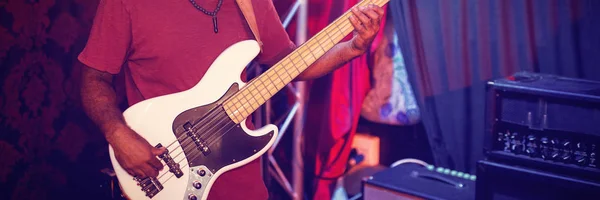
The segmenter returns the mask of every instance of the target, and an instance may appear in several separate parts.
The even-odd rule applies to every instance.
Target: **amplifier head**
[[[509,77],[489,82],[487,86],[487,99],[484,149],[487,159],[494,160],[500,162],[516,164],[592,179],[600,179],[600,162],[597,157],[600,152],[600,82],[562,77],[558,76],[525,72],[521,72]]]

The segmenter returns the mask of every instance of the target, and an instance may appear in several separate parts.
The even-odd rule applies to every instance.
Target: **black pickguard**
[[[181,113],[176,117],[173,123],[173,130],[183,148],[190,167],[204,165],[214,173],[225,166],[238,162],[251,156],[266,146],[273,136],[273,132],[262,136],[256,137],[249,135],[243,130],[239,124],[236,124],[229,118],[221,104],[230,96],[234,94],[238,91],[238,84],[233,84],[225,94],[218,100],[210,104],[198,107],[192,108]],[[200,130],[195,134],[204,140],[214,138],[206,142],[210,151],[206,156],[197,149],[195,143],[186,147],[186,137],[189,144],[190,140],[183,126],[188,122],[191,124],[201,122],[193,127]],[[217,138],[216,135],[223,135]]]

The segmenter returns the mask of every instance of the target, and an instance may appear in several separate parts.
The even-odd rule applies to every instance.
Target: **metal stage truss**
[[[263,171],[272,178],[277,181],[293,200],[303,200],[303,173],[302,142],[305,107],[306,82],[302,81],[288,84],[284,90],[288,90],[295,95],[292,96],[296,101],[290,107],[288,111],[275,122],[282,122],[276,124],[279,128],[279,133],[273,145],[262,158],[266,160],[263,163]],[[295,43],[299,46],[307,40],[307,32],[308,4],[307,0],[296,0],[290,8],[288,13],[283,20],[283,25],[286,29],[295,16],[297,26]],[[293,119],[294,124],[292,144],[292,175],[291,180],[285,176],[273,154],[284,135],[288,132],[288,128]],[[273,123],[271,122],[273,112],[271,100],[268,100],[264,105],[254,113],[255,124],[262,126]],[[254,74],[259,75],[262,69],[256,66]]]

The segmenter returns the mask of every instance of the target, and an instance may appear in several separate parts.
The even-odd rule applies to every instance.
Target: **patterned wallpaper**
[[[108,193],[107,176],[101,173],[101,169],[109,166],[106,145],[101,135],[81,110],[79,92],[79,74],[81,65],[75,58],[85,45],[98,0],[0,0],[0,106],[1,110],[0,119],[0,199],[85,199],[105,198]]]

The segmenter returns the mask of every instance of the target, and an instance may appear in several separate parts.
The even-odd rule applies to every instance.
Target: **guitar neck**
[[[226,111],[233,121],[239,123],[245,119],[269,99],[282,89],[317,60],[354,30],[354,28],[348,19],[352,14],[350,9],[310,39],[265,72],[251,81],[243,88],[223,104]],[[363,0],[353,7],[364,6],[370,4],[381,6],[385,5],[390,0]]]

